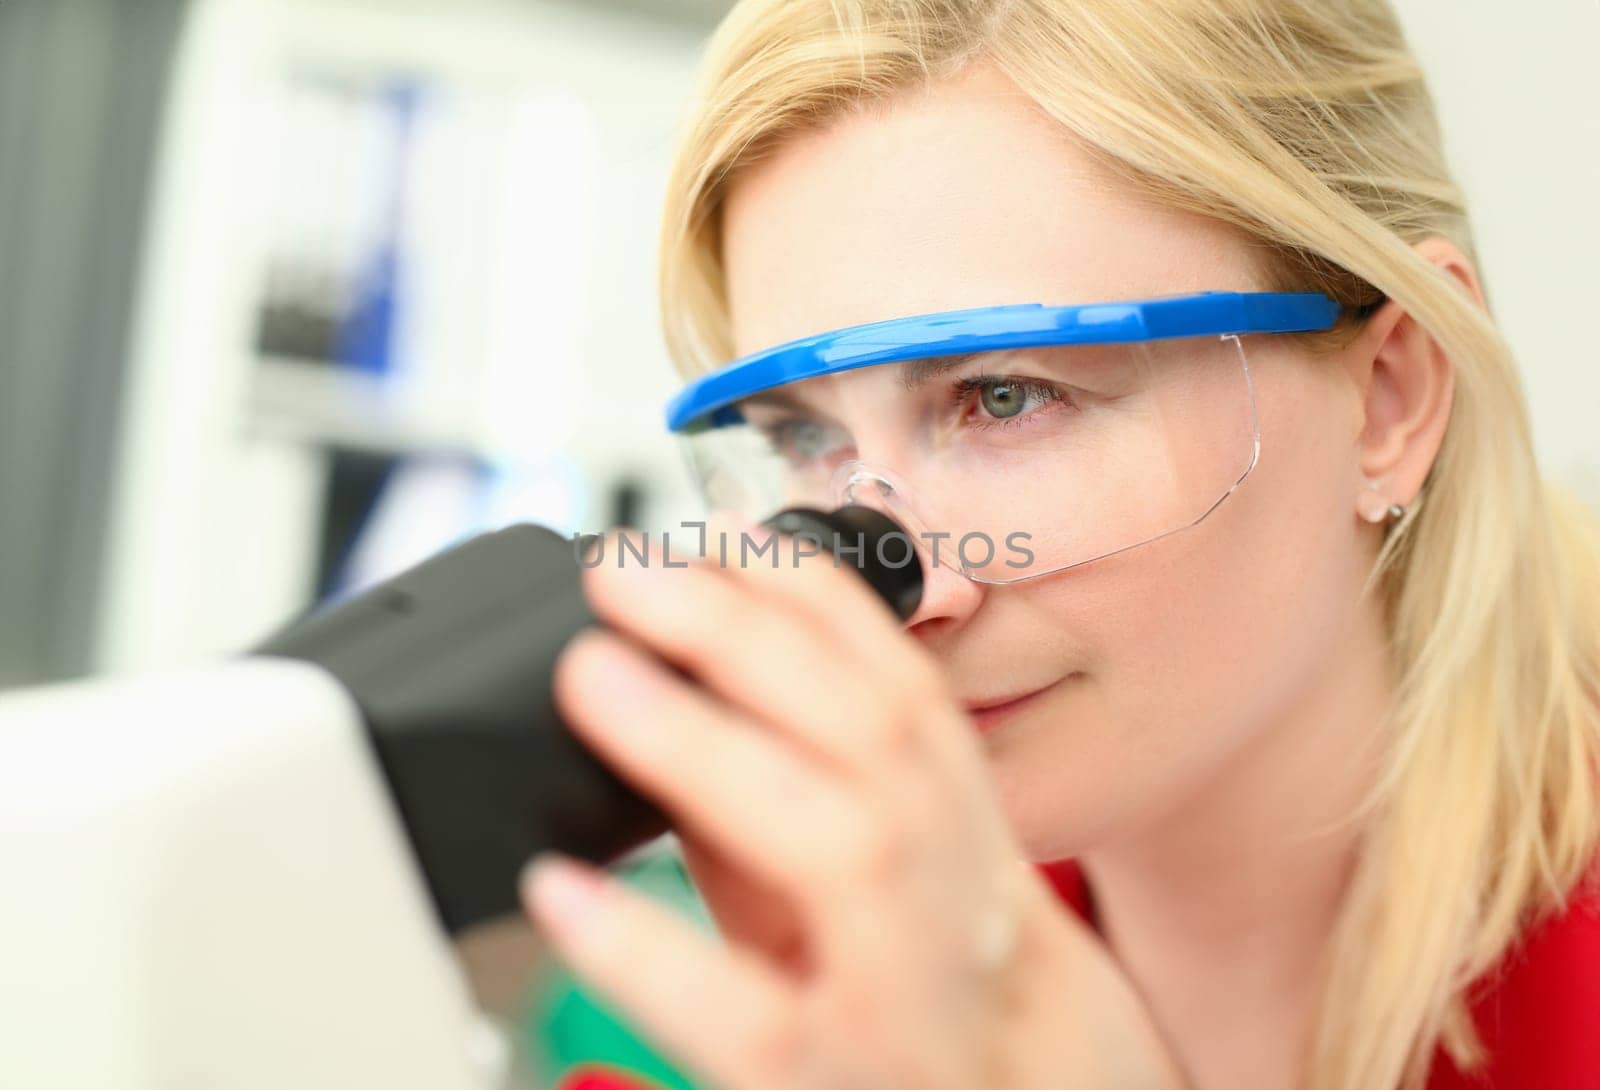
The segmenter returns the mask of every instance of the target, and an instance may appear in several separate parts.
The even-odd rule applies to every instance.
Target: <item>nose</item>
[[[986,588],[963,575],[950,556],[945,555],[948,551],[948,542],[944,542],[935,564],[930,549],[919,549],[924,571],[923,595],[917,609],[905,622],[906,630],[925,643],[935,640],[945,633],[958,628],[974,613],[983,600]]]

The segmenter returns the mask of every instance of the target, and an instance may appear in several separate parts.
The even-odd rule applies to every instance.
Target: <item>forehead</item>
[[[739,354],[826,330],[892,317],[977,306],[1038,302],[1057,304],[1155,296],[1191,291],[1248,289],[1254,284],[1247,244],[1234,229],[1206,217],[1156,207],[1098,162],[1002,74],[975,66],[954,77],[793,137],[735,181],[724,205],[723,247],[735,347]]]

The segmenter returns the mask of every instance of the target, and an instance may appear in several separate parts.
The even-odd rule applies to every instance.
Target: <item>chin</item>
[[[1117,762],[1116,755],[1127,751],[1084,728],[1091,721],[1081,716],[1075,720],[1049,715],[1043,707],[1040,716],[1016,720],[984,735],[981,740],[1002,807],[1027,859],[1042,862],[1068,857],[1114,836],[1140,804],[1130,786],[1132,772]]]

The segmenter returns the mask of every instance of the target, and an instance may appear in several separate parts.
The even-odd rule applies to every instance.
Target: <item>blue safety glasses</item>
[[[1058,306],[1027,304],[987,307],[891,319],[818,334],[750,354],[692,382],[669,403],[666,413],[667,428],[675,433],[740,422],[734,404],[747,396],[795,382],[870,365],[1028,347],[1142,342],[1202,336],[1314,332],[1330,328],[1341,314],[1339,305],[1322,293],[1259,293],[1209,292],[1145,300]]]
[[[783,507],[862,503],[882,509],[913,534],[926,563],[954,567],[976,582],[1009,583],[1074,567],[1177,532],[1203,520],[1246,479],[1260,455],[1260,430],[1245,337],[1321,331],[1333,327],[1342,310],[1331,298],[1315,293],[1204,293],[1148,300],[1070,306],[1012,305],[894,319],[819,334],[752,354],[690,384],[668,407],[668,427],[686,437],[685,451],[708,504],[758,520]]]

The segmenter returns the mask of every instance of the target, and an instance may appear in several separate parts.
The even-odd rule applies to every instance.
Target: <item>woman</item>
[[[884,495],[928,452],[981,449],[969,436],[1007,435],[994,464],[1053,471],[969,473],[966,490],[917,479],[905,508],[946,512],[952,525],[986,505],[1070,537],[1073,525],[1113,528],[1013,580],[964,562],[931,569],[918,611],[897,625],[848,574],[816,560],[776,571],[760,566],[600,567],[585,574],[596,608],[628,639],[596,634],[571,647],[556,678],[576,728],[606,759],[675,814],[687,859],[725,937],[717,944],[595,874],[546,860],[529,879],[533,917],[586,978],[696,1073],[723,1088],[1600,1086],[1600,911],[1587,877],[1600,839],[1600,567],[1588,518],[1537,472],[1510,352],[1488,313],[1421,74],[1382,0],[750,0],[721,27],[671,185],[662,262],[670,345],[688,376],[825,331],[968,308],[1275,293],[1331,298],[1329,319],[1262,334],[1256,325],[1221,332],[1250,386],[1208,429],[1188,396],[1148,402],[1060,379],[1068,359],[1154,399],[1172,372],[1160,342],[982,353],[913,376],[898,364],[791,386],[740,418],[758,425],[792,472],[885,465],[869,475]],[[1253,446],[1237,480],[1216,474],[1236,452],[1240,419]]]

